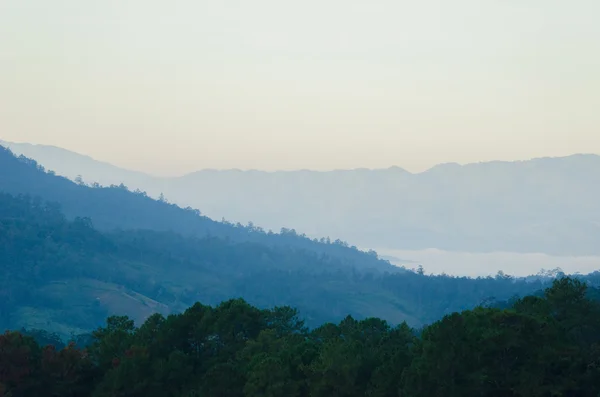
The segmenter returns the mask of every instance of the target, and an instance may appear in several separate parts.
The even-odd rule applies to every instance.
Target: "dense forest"
[[[328,323],[310,331],[304,325],[295,309],[284,307],[260,310],[239,299],[226,301],[214,307],[197,303],[182,313],[165,316],[156,313],[138,327],[127,317],[109,317],[104,326],[96,330],[87,345],[81,346],[74,342],[64,347],[42,346],[31,336],[9,331],[0,337],[0,396],[22,397],[73,396],[174,397],[178,396],[251,397],[309,396],[336,397],[372,396],[441,397],[486,396],[495,397],[597,396],[600,391],[600,304],[588,297],[586,284],[574,279],[561,278],[539,296],[524,296],[505,309],[481,307],[449,315],[417,332],[404,323],[393,327],[379,318],[355,319],[349,315],[337,324]]]

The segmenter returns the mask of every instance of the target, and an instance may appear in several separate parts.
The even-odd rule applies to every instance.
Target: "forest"
[[[0,336],[0,396],[22,397],[37,396],[83,396],[174,397],[178,396],[279,397],[429,396],[434,397],[495,396],[500,397],[585,396],[596,397],[600,391],[600,305],[591,296],[585,283],[572,278],[560,278],[538,296],[525,296],[505,308],[480,307],[448,315],[418,332],[404,323],[394,326],[378,318],[356,319],[349,315],[338,323],[326,323],[310,331],[292,307],[257,308],[240,299],[228,300],[214,307],[196,303],[182,313],[165,316],[154,314],[138,327],[127,316],[110,316],[85,345],[72,342],[63,347],[38,343],[35,337],[11,331]]]

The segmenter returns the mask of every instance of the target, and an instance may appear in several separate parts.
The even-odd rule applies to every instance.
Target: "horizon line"
[[[268,170],[252,168],[201,168],[197,170],[169,176],[161,176],[145,171],[123,167],[104,160],[99,159],[86,154],[69,149],[54,145],[25,142],[13,142],[0,139],[0,146],[6,146],[9,150],[11,145],[17,145],[56,149],[68,152],[74,155],[86,158],[95,162],[119,169],[122,171],[136,173],[155,178],[164,179],[177,179],[204,172],[249,172],[270,174],[281,173],[298,173],[302,172],[319,173],[347,172],[366,171],[371,172],[395,170],[406,174],[415,175],[426,174],[438,168],[446,166],[451,166],[466,167],[484,164],[501,163],[507,164],[520,163],[552,159],[562,159],[581,156],[587,156],[600,157],[600,153],[582,153],[582,152],[559,156],[546,156],[534,157],[526,159],[510,160],[495,160],[466,162],[462,163],[454,161],[438,163],[422,171],[413,172],[397,165],[391,165],[387,167],[371,168],[366,167],[344,168],[336,168],[323,170],[303,168],[293,169],[284,169]]]

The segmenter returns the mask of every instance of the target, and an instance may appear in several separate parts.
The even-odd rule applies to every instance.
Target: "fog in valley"
[[[445,274],[457,276],[483,277],[494,276],[500,271],[506,274],[521,277],[542,273],[546,273],[558,270],[570,274],[580,273],[585,274],[593,272],[600,268],[600,256],[556,256],[540,253],[493,252],[485,253],[452,252],[435,249],[413,251],[405,250],[396,250],[384,248],[374,248],[384,258],[395,264],[411,269],[415,269],[422,265],[426,274]]]

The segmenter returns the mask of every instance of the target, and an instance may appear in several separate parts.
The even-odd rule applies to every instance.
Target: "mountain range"
[[[569,256],[600,255],[600,156],[582,154],[558,158],[540,158],[527,161],[507,162],[498,161],[463,165],[441,164],[421,173],[411,173],[401,168],[340,170],[325,172],[303,170],[274,172],[230,170],[203,170],[179,177],[164,178],[131,171],[56,147],[4,142],[14,152],[34,159],[47,168],[72,180],[80,176],[86,184],[98,183],[105,186],[125,184],[131,190],[138,189],[157,199],[161,195],[180,206],[198,208],[206,215],[214,219],[226,219],[244,224],[252,222],[266,229],[292,228],[311,237],[333,236],[361,247],[373,247],[394,250],[416,250],[434,248],[453,251],[542,253]]]
[[[141,192],[133,192],[122,186],[102,187],[79,184],[48,171],[35,161],[0,148],[0,328],[46,329],[66,337],[71,333],[85,333],[97,328],[108,315],[128,315],[139,323],[153,313],[177,313],[196,302],[215,305],[226,300],[240,297],[259,307],[296,306],[310,327],[333,321],[339,321],[349,314],[358,319],[380,317],[395,325],[404,321],[417,328],[450,313],[474,307],[484,301],[502,300],[540,290],[549,281],[543,277],[516,279],[500,274],[496,277],[478,278],[431,276],[397,267],[382,259],[373,251],[364,252],[338,239],[311,239],[290,229],[275,234],[256,227],[215,221],[194,210],[151,198]],[[585,278],[597,285],[599,274],[590,274]]]

